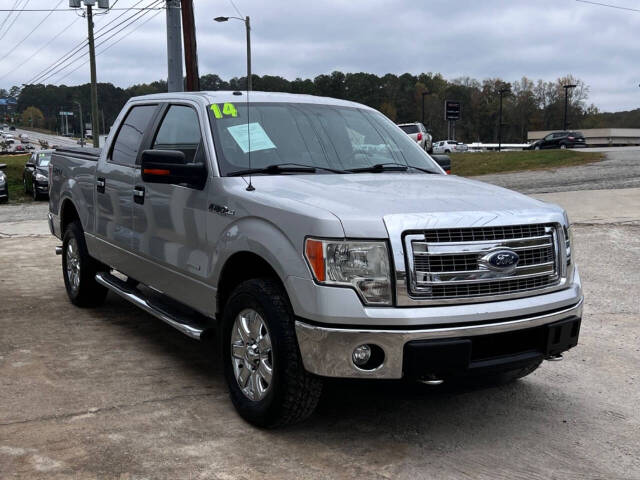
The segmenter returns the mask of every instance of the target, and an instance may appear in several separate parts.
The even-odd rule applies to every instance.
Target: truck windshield
[[[431,173],[442,173],[434,161],[413,141],[381,113],[367,109],[341,106],[299,103],[258,103],[250,104],[249,112],[245,103],[220,103],[210,105],[209,111],[217,157],[222,175],[226,176],[249,168],[249,152],[251,152],[251,169],[258,169],[280,164],[294,164],[318,168],[314,173],[327,173],[329,169],[344,171],[369,167],[382,164],[400,164],[418,168]],[[418,169],[406,170],[411,173],[421,173]],[[309,173],[300,170],[298,174]]]

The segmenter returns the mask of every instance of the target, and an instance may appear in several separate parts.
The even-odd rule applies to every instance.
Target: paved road
[[[640,147],[623,147],[621,148],[613,148],[597,149],[606,152],[606,159],[600,162],[577,167],[571,167],[542,171],[533,171],[479,176],[474,179],[491,183],[525,193],[538,193],[581,190],[612,189],[640,187]]]
[[[21,129],[17,128],[15,132],[10,132],[15,134],[15,138],[18,139],[20,134],[24,134],[28,135],[32,143],[38,148],[40,148],[39,144],[39,140],[43,140],[47,142],[51,146],[55,145],[62,146],[78,146],[77,141],[72,139],[60,136],[47,134],[42,133],[28,130]]]
[[[330,382],[316,414],[304,424],[278,431],[260,431],[245,424],[233,411],[213,347],[192,341],[112,294],[105,305],[97,309],[77,309],[68,303],[61,278],[60,259],[51,253],[58,241],[37,231],[14,232],[14,236],[0,241],[0,478],[59,479],[211,479],[262,478],[285,479],[406,479],[427,478],[450,479],[640,479],[640,411],[637,407],[640,388],[640,305],[633,293],[640,289],[640,211],[631,207],[640,197],[640,190],[590,191],[592,203],[585,203],[583,192],[540,196],[561,202],[579,222],[575,229],[574,249],[587,295],[580,345],[558,363],[546,363],[532,376],[508,386],[478,390],[447,387],[431,389],[426,386],[400,383]],[[600,210],[619,204],[627,205],[615,223],[603,223]],[[37,214],[38,205],[24,215]]]

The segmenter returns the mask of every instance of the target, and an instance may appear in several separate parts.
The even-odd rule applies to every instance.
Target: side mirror
[[[178,184],[186,184],[198,189],[202,189],[206,183],[207,171],[204,163],[191,163],[187,164],[185,156],[183,152],[178,150],[146,150],[142,152],[141,163],[142,180],[147,183]]]
[[[25,165],[25,167],[30,168],[35,168],[35,163],[31,162],[27,162]]]

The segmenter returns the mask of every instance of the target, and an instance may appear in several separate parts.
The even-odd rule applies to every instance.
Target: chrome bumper
[[[305,369],[310,372],[321,376],[347,378],[400,379],[403,375],[403,360],[404,346],[408,341],[476,336],[512,331],[541,326],[571,317],[582,317],[583,299],[581,298],[578,303],[568,308],[546,314],[531,316],[510,321],[451,327],[433,328],[418,330],[374,330],[335,328],[312,325],[296,320],[296,330],[299,346]],[[352,361],[352,351],[361,344],[375,344],[382,348],[385,355],[384,362],[377,369],[368,371],[357,368]]]

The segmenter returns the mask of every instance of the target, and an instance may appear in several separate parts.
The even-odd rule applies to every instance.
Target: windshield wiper
[[[435,172],[424,168],[411,165],[409,165],[409,168],[412,168],[421,171],[425,173],[432,174],[440,174],[439,172]]]
[[[362,167],[349,169],[347,171],[355,173],[364,172],[372,172],[397,171],[405,171],[409,168],[407,165],[398,163],[389,162],[387,163],[381,163],[366,167]]]
[[[319,170],[329,171],[333,173],[348,173],[347,171],[323,167],[310,166],[308,165],[293,163],[283,163],[279,164],[273,164],[266,167],[241,170],[229,173],[227,176],[242,176],[261,173],[274,175],[282,173],[313,173]]]

